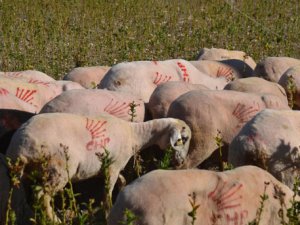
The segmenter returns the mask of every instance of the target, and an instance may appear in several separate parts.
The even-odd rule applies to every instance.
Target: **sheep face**
[[[181,165],[184,161],[187,155],[189,148],[191,136],[191,131],[189,127],[185,124],[179,124],[181,125],[177,126],[172,130],[170,138],[170,142],[171,146],[174,151],[173,159],[175,167],[176,166]]]

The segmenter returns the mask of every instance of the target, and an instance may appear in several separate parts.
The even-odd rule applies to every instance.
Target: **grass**
[[[177,1],[165,0],[117,0],[113,2],[105,0],[87,0],[83,1],[77,0],[35,0],[0,0],[0,71],[12,71],[30,69],[36,69],[44,72],[58,79],[76,66],[109,65],[124,61],[181,58],[191,60],[195,59],[200,49],[204,47],[214,47],[245,51],[257,61],[267,56],[287,56],[300,58],[300,49],[299,34],[300,29],[299,0],[278,0],[274,1],[264,0],[258,0],[250,1],[242,0],[232,4],[227,0],[206,1],[200,0]]]

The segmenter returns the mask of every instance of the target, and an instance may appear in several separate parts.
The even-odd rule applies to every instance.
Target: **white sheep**
[[[251,166],[245,166],[230,171],[222,172],[217,172],[197,169],[169,171],[165,170],[159,170],[153,171],[141,177],[126,187],[120,192],[108,218],[108,225],[118,225],[125,224],[126,219],[125,210],[130,210],[138,219],[131,224],[142,225],[186,225],[190,224],[201,225],[220,225],[224,224],[233,225],[246,225],[257,218],[257,213],[261,206],[261,197],[264,193],[269,197],[264,201],[262,212],[259,223],[261,225],[280,224],[282,220],[281,214],[286,221],[286,208],[290,208],[293,193],[289,188],[278,181],[269,173],[257,167]],[[195,210],[194,215],[196,220],[192,223],[192,213],[193,207]]]
[[[34,70],[26,70],[24,71],[5,72],[0,72],[0,77],[4,77],[8,78],[15,79],[27,82],[34,82],[32,81],[39,82],[52,82],[56,80],[54,79],[48,75],[42,72]]]
[[[151,145],[156,144],[162,149],[172,146],[174,153],[173,157],[177,164],[181,164],[186,156],[188,151],[191,134],[190,128],[182,121],[171,118],[153,120],[141,123],[131,123],[106,114],[95,118],[90,118],[73,114],[59,113],[49,113],[47,114],[41,114],[33,117],[19,128],[14,135],[6,155],[14,160],[21,158],[25,165],[36,164],[40,166],[41,160],[44,156],[49,157],[47,169],[51,175],[45,184],[47,191],[43,193],[45,206],[49,217],[55,220],[50,203],[50,195],[62,189],[67,184],[68,180],[66,166],[67,164],[70,178],[73,181],[82,180],[100,174],[101,163],[95,153],[104,153],[104,149],[108,150],[113,160],[113,164],[109,167],[110,181],[110,195],[120,172],[125,166],[130,158],[137,152]],[[69,158],[67,162],[62,144],[68,147],[68,152]]]
[[[192,84],[184,82],[176,81],[171,81],[158,85],[157,87],[154,91],[150,97],[149,101],[150,102],[146,105],[151,114],[152,118],[163,118],[167,117],[168,110],[172,102],[181,95],[192,90],[204,90],[209,89],[205,86],[200,84]]]
[[[229,147],[228,157],[228,161],[235,167],[246,165],[253,165],[258,166],[268,171],[279,180],[291,188],[293,188],[295,178],[299,177],[300,173],[299,165],[300,161],[300,149],[299,151],[300,142],[299,138],[300,132],[300,112],[296,110],[283,110],[265,109],[259,113],[245,125],[232,141]]]
[[[145,107],[144,102],[141,101],[128,94],[112,91],[100,89],[80,89],[78,90],[72,90],[64,92],[55,98],[50,101],[41,109],[40,113],[50,113],[57,112],[72,113],[86,116],[90,117],[96,116],[100,114],[107,113],[122,119],[129,121],[133,120],[135,122],[143,122],[145,117]],[[130,107],[133,103],[135,104],[134,111],[135,109],[134,118]]]
[[[243,61],[247,64],[253,69],[255,68],[256,64],[252,57],[248,56],[245,52],[242,51],[230,50],[218,48],[202,48],[199,53],[197,59],[198,60],[224,60],[235,59]]]
[[[62,78],[65,80],[68,80],[79,83],[80,84],[84,87],[87,88],[95,88],[95,84],[96,86],[101,80],[106,73],[110,68],[111,67],[105,66],[93,66],[89,67],[77,67],[72,70]]]
[[[295,58],[287,57],[266,57],[266,58],[260,61],[257,65],[253,73],[257,76],[262,77],[267,80],[269,80],[273,82],[277,82],[279,81],[281,76],[291,67],[295,66],[300,65],[300,60]]]
[[[219,89],[217,90],[223,89],[228,82],[224,77],[218,78],[214,78],[200,71],[189,62],[181,59],[171,59],[173,60],[157,61],[139,61],[120,63],[113,66],[106,74],[101,81],[98,86],[101,89],[106,89],[110,90],[129,93],[147,103],[150,97],[157,85],[171,81],[179,81],[194,84],[201,84],[213,90]]]
[[[192,168],[197,166],[210,156],[218,147],[215,139],[221,132],[222,142],[225,146],[229,144],[245,124],[249,120],[264,108],[283,109],[290,109],[287,102],[276,96],[271,94],[265,94],[247,93],[225,90],[216,91],[208,90],[193,90],[182,95],[173,101],[169,108],[168,117],[177,118],[186,122],[190,127],[192,131],[192,138],[189,153],[184,163],[182,168]],[[217,157],[212,158],[217,159]]]

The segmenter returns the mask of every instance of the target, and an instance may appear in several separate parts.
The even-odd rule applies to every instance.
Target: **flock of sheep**
[[[58,221],[50,202],[51,196],[64,188],[68,181],[68,176],[73,181],[80,181],[99,175],[101,168],[99,157],[107,149],[114,162],[109,166],[109,194],[111,194],[122,170],[133,156],[143,150],[151,151],[155,144],[162,150],[172,147],[172,165],[175,170],[155,170],[144,175],[125,187],[119,194],[108,217],[108,224],[112,225],[123,224],[126,209],[130,210],[139,218],[134,222],[139,225],[232,224],[246,224],[257,219],[257,211],[260,207],[262,194],[267,194],[259,224],[278,224],[284,220],[294,194],[292,190],[295,179],[299,176],[300,155],[298,134],[300,127],[300,113],[292,108],[300,108],[300,60],[286,57],[267,57],[256,65],[253,59],[243,52],[203,48],[195,62],[178,59],[162,61],[141,61],[120,63],[110,67],[101,66],[76,68],[66,75],[63,80],[57,81],[39,71],[0,72],[0,224],[4,223],[9,193],[11,186],[6,159],[19,160],[25,165],[24,174],[29,173],[29,169],[41,169],[46,156],[49,177],[43,184],[45,188],[39,193],[49,218]],[[27,224],[32,211],[26,201],[25,192],[22,186],[14,191],[11,205],[16,212],[19,224]],[[220,165],[220,160],[224,160],[235,168],[224,172],[213,171]],[[195,222],[190,213],[195,208]],[[218,151],[221,145],[222,154]]]

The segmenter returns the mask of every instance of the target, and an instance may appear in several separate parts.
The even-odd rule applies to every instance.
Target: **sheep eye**
[[[184,145],[185,144],[189,138],[190,137],[182,137],[182,141]]]

